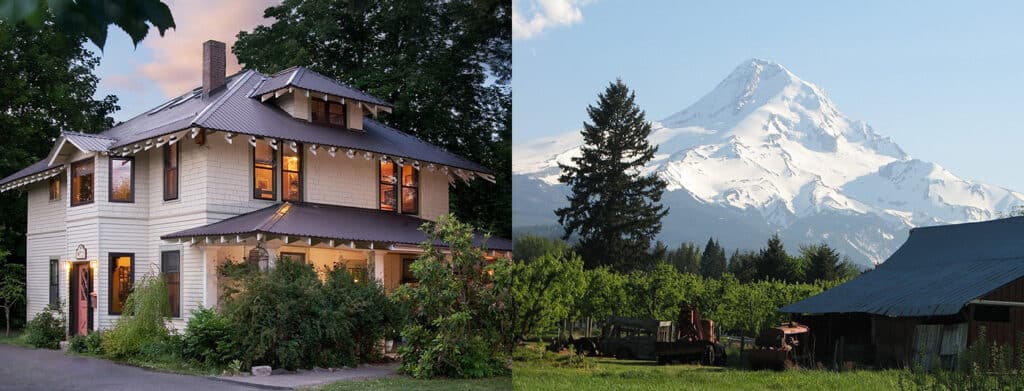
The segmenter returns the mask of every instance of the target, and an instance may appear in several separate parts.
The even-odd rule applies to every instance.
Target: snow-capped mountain
[[[1024,194],[994,186],[962,179],[937,164],[910,158],[894,141],[877,133],[867,123],[846,117],[818,86],[803,80],[778,63],[754,58],[741,64],[713,90],[688,108],[654,123],[650,141],[660,147],[657,156],[645,169],[662,177],[668,185],[664,203],[671,208],[660,238],[670,244],[686,241],[702,243],[713,234],[727,247],[760,248],[769,234],[779,231],[794,253],[797,245],[825,241],[864,266],[883,261],[905,240],[909,227],[991,219],[1024,204]],[[536,139],[513,146],[514,227],[556,225],[552,209],[565,204],[566,187],[558,182],[558,163],[569,164],[583,141],[577,130],[553,137]]]

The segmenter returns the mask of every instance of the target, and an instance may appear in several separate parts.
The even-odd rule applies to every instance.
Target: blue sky
[[[777,61],[802,78],[821,86],[846,115],[869,122],[879,133],[891,137],[915,158],[936,162],[960,176],[1024,192],[1024,130],[1019,113],[1024,105],[1024,24],[1020,23],[1024,3],[976,5],[969,2],[930,2],[925,5],[908,2],[748,1],[709,1],[517,0],[513,51],[513,134],[516,142],[578,129],[586,118],[585,108],[608,83],[619,76],[637,92],[638,102],[651,120],[661,119],[688,106],[708,91],[745,59],[757,57]]]
[[[269,24],[274,21],[262,17],[265,8],[280,3],[280,0],[247,0],[243,3],[235,1],[182,0],[164,0],[171,10],[177,27],[167,31],[163,37],[155,29],[151,29],[148,35],[136,48],[125,32],[114,26],[108,27],[108,38],[103,51],[90,43],[86,46],[99,56],[101,61],[95,72],[100,78],[97,95],[102,96],[109,94],[118,96],[121,110],[113,115],[115,120],[123,121],[154,107],[170,98],[180,95],[201,83],[202,42],[212,39],[224,42],[228,45],[227,72],[231,74],[239,70],[239,64],[229,50],[238,32],[244,30],[250,31],[259,24]]]

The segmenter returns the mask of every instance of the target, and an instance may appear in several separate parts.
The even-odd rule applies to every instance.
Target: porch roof
[[[417,217],[370,209],[309,203],[284,202],[207,225],[163,235],[161,239],[261,234],[363,242],[411,245],[418,245],[425,241],[426,237],[418,228],[428,221]],[[512,251],[512,241],[504,238],[486,238],[479,232],[474,239],[474,244],[491,250]],[[436,244],[444,247],[443,243]]]

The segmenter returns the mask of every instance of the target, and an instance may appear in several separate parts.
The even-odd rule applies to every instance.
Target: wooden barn
[[[917,361],[930,368],[937,356],[946,366],[953,365],[956,355],[978,339],[979,330],[984,330],[987,341],[1001,344],[1011,349],[1024,343],[1024,216],[982,222],[917,228],[911,230],[908,240],[885,262],[851,281],[817,295],[781,308],[796,320],[811,326],[816,360],[827,366],[838,365],[850,361],[863,365],[883,367],[905,367]]]

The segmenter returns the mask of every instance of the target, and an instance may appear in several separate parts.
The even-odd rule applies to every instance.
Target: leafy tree
[[[705,247],[704,252],[701,258],[701,275],[707,278],[719,278],[722,274],[726,272],[727,267],[725,251],[716,240],[711,237]]]
[[[157,28],[162,37],[168,28],[174,28],[175,24],[169,8],[162,1],[156,0],[8,0],[0,5],[0,19],[14,23],[23,22],[36,29],[46,29],[49,22],[70,36],[85,36],[102,49],[105,44],[108,26],[112,24],[119,27],[128,34],[136,45],[146,37],[151,25]]]
[[[578,232],[579,238],[577,249],[588,267],[607,265],[619,271],[633,270],[642,267],[643,257],[650,249],[652,240],[661,231],[661,220],[669,211],[659,203],[666,183],[655,175],[643,175],[639,172],[653,157],[658,148],[647,141],[652,126],[645,119],[645,114],[635,103],[635,94],[620,80],[610,84],[598,97],[597,105],[586,108],[592,123],[585,123],[582,133],[584,140],[580,156],[572,159],[573,165],[559,165],[563,173],[558,180],[569,185],[573,193],[568,197],[569,205],[555,211],[564,230],[565,239]]]
[[[4,82],[0,84],[0,146],[0,176],[9,175],[45,157],[52,146],[51,141],[63,130],[93,133],[108,129],[113,123],[109,115],[118,109],[116,96],[110,95],[94,100],[98,78],[92,73],[100,60],[83,47],[85,38],[68,37],[50,21],[45,22],[42,28],[36,29],[25,24],[0,21],[0,74],[4,75]],[[26,200],[21,192],[6,192],[0,195],[0,213],[4,218],[0,223],[0,248],[10,249],[12,258],[23,259],[25,255]]]
[[[393,113],[381,115],[380,121],[484,165],[494,171],[496,183],[476,179],[467,185],[459,184],[452,192],[450,204],[461,220],[491,230],[498,236],[511,237],[511,2],[500,0],[396,0],[360,1],[285,0],[279,5],[266,9],[264,16],[275,20],[272,24],[239,33],[233,51],[247,68],[273,73],[299,64],[376,95],[395,105]]]
[[[561,257],[570,251],[569,247],[563,240],[553,239],[532,235],[524,235],[517,238],[514,243],[514,251],[517,262],[528,263],[542,256],[550,255]]]
[[[681,273],[686,273],[700,275],[701,269],[702,254],[699,246],[692,243],[683,243],[676,249],[667,253],[667,262],[672,265]]]
[[[619,315],[626,316],[623,312],[626,307],[627,298],[628,294],[625,287],[626,279],[624,275],[613,272],[607,267],[599,267],[585,271],[586,289],[578,304],[580,314],[598,319],[601,323],[609,317]]]
[[[5,335],[9,335],[10,331],[11,317],[11,311],[16,304],[25,300],[25,269],[23,265],[5,262],[8,252],[5,250],[0,249],[0,308],[3,308],[5,320]]]
[[[417,378],[449,377],[462,378],[477,378],[509,373],[507,365],[511,355],[511,321],[507,306],[513,273],[504,260],[489,266],[481,249],[473,246],[474,229],[467,224],[460,222],[449,213],[441,217],[436,224],[427,223],[424,227],[427,238],[423,243],[424,252],[412,266],[412,272],[419,280],[419,286],[403,285],[393,294],[410,306],[412,317],[400,333],[407,342],[398,349],[403,358],[401,370]],[[438,241],[448,244],[446,252],[433,244]]]
[[[565,318],[573,312],[578,300],[586,290],[586,280],[583,269],[583,262],[577,255],[557,250],[542,255],[529,262],[516,261],[512,268],[513,283],[512,288],[515,339],[520,340],[547,330],[557,322]]]

